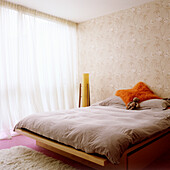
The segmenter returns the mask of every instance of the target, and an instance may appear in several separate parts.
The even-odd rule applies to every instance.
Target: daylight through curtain
[[[0,8],[0,134],[2,139],[2,132],[5,137],[11,138],[11,131],[17,121],[26,116],[33,113],[53,111],[60,109],[68,109],[76,106],[77,92],[76,82],[77,66],[76,24],[70,24],[66,22],[51,20],[36,16],[32,14],[30,15],[20,11],[1,5]]]

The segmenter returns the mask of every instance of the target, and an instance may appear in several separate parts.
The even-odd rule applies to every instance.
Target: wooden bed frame
[[[168,128],[168,129],[155,135],[148,139],[140,143],[133,146],[127,150],[125,152],[122,157],[119,165],[115,165],[111,164],[107,158],[98,156],[92,154],[88,154],[82,151],[74,149],[74,148],[64,145],[49,139],[34,133],[23,129],[16,129],[14,130],[20,134],[24,135],[36,140],[37,145],[57,153],[64,156],[81,163],[86,165],[95,169],[119,169],[124,170],[137,169],[141,169],[145,167],[159,157],[164,153],[170,149],[170,144],[169,146],[170,140],[170,128]]]

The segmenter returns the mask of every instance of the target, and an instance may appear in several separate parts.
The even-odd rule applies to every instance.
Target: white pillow
[[[104,100],[96,103],[91,106],[107,106],[116,105],[114,104],[119,105],[123,105],[125,108],[125,104],[122,99],[118,96],[112,96],[108,98],[107,98]]]
[[[151,100],[147,100],[140,103],[140,109],[159,109],[163,110],[168,109],[166,108],[170,105],[169,104],[166,100],[160,99],[149,99]]]

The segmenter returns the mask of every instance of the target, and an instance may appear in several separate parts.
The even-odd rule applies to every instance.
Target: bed
[[[87,165],[96,169],[141,169],[145,167],[158,157],[168,150],[170,147],[168,144],[170,140],[169,130],[170,126],[170,109],[163,110],[160,106],[160,101],[162,104],[162,99],[155,99],[142,102],[139,110],[127,110],[124,103],[120,97],[116,96],[111,96],[105,100],[88,107],[55,112],[43,113],[28,116],[16,124],[14,130],[19,133],[35,139],[37,144],[38,145],[45,148]],[[156,107],[152,104],[157,101]]]

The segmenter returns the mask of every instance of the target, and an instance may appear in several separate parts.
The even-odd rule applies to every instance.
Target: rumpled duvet
[[[91,106],[89,107],[81,108],[62,111],[34,114],[27,117],[22,120],[16,124],[15,128],[24,128],[31,131],[46,137],[81,150],[87,153],[96,153],[101,155],[105,155],[113,164],[118,164],[122,155],[128,148],[134,144],[138,143],[145,139],[150,137],[158,132],[162,131],[170,127],[170,109],[166,110],[154,110],[150,109],[144,110],[128,110],[121,108],[110,106]]]

